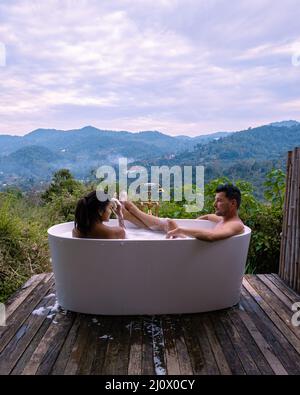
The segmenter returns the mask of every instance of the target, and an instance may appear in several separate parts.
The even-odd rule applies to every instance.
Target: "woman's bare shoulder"
[[[114,227],[108,226],[102,223],[98,224],[96,224],[91,232],[91,237],[95,238],[106,239],[121,239],[125,238],[125,232],[123,228],[119,227]]]
[[[121,239],[125,238],[125,232],[122,228],[118,227],[113,227],[107,226],[101,223],[97,223],[99,224],[95,224],[93,228],[85,235],[82,234],[78,229],[74,228],[73,227],[72,234],[73,237],[82,238],[105,239],[116,239],[121,238]]]

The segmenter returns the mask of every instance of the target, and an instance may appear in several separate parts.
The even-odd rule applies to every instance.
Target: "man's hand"
[[[169,230],[166,236],[167,239],[174,238],[186,238],[186,237],[182,232],[182,230],[178,227],[172,230]]]
[[[172,219],[167,219],[167,232],[178,228],[178,226],[176,222]]]

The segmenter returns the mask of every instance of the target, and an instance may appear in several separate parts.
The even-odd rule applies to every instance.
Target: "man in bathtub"
[[[202,229],[190,229],[177,226],[176,222],[172,220],[169,221],[173,228],[168,231],[167,238],[183,237],[187,236],[196,238],[200,240],[209,241],[215,241],[224,239],[236,235],[244,233],[244,225],[238,215],[238,211],[241,201],[241,194],[239,189],[235,186],[231,184],[225,184],[217,187],[216,192],[214,205],[215,209],[215,214],[210,214],[199,217],[198,219],[214,221],[216,225],[212,230]]]

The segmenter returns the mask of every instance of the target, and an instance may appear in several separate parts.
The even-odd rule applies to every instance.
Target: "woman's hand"
[[[120,227],[125,228],[124,218],[123,213],[123,209],[122,205],[118,199],[114,198],[112,198],[111,201],[113,202],[113,206],[112,210],[113,212],[116,216],[118,218],[119,224]]]
[[[113,208],[112,209],[115,215],[119,218],[123,218],[122,206],[119,200],[115,198],[112,198],[111,200],[113,204]]]
[[[116,214],[118,218],[122,218],[123,220],[123,215],[122,206],[119,202],[119,204],[117,204],[115,211]]]

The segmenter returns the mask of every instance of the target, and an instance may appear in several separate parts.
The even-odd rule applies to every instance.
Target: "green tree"
[[[46,203],[48,209],[49,225],[61,222],[70,221],[74,220],[74,213],[78,200],[87,193],[88,187],[76,180],[74,178],[68,169],[62,169],[54,173],[51,184],[42,196],[43,201]]]
[[[79,181],[75,180],[71,173],[68,169],[61,169],[53,174],[52,181],[50,185],[46,191],[42,194],[42,198],[46,203],[50,202],[57,197],[67,193],[71,195],[79,190],[79,191],[83,191],[82,185]]]
[[[285,191],[285,180],[286,176],[284,172],[280,169],[272,169],[266,176],[266,180],[263,185],[266,187],[264,194],[265,199],[274,207],[281,209],[283,208]]]

